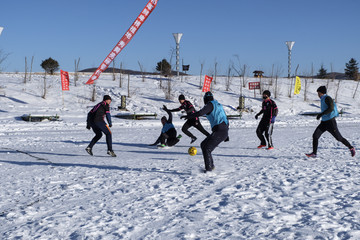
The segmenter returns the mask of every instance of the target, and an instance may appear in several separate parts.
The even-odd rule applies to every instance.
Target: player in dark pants
[[[347,147],[349,148],[352,157],[356,156],[355,155],[355,149],[340,133],[337,127],[337,124],[335,119],[338,115],[338,111],[336,105],[331,97],[326,94],[327,90],[325,86],[320,86],[317,90],[319,98],[321,99],[321,113],[317,115],[318,121],[321,117],[321,122],[314,132],[313,135],[313,152],[309,154],[306,154],[306,156],[315,158],[317,155],[318,144],[318,140],[323,133],[327,131],[336,138],[335,139],[343,143]]]
[[[154,146],[160,143],[159,147],[161,148],[167,146],[173,146],[177,143],[179,142],[180,135],[179,137],[175,136],[177,135],[177,132],[172,122],[172,113],[164,106],[163,110],[164,110],[168,113],[169,117],[168,120],[164,115],[161,119],[161,122],[163,126],[160,136],[158,138],[155,143],[154,143],[149,146]]]
[[[206,136],[210,136],[210,133],[206,131],[199,121],[201,120],[197,117],[198,118],[189,119],[186,121],[182,128],[182,130],[185,134],[191,138],[191,143],[195,142],[197,138],[188,130],[190,127],[194,127],[197,129]],[[191,102],[185,99],[185,96],[181,94],[178,99],[181,105],[180,107],[174,109],[168,110],[171,112],[175,112],[183,110],[185,110],[186,114],[188,115],[194,113],[195,113],[195,109]]]
[[[92,149],[94,145],[99,141],[102,136],[103,132],[106,136],[107,150],[108,148],[107,154],[111,155],[112,157],[116,157],[116,155],[113,151],[112,146],[112,135],[109,127],[112,127],[112,125],[109,105],[111,102],[111,98],[108,94],[103,97],[103,101],[94,106],[92,110],[88,113],[87,122],[87,129],[93,128],[92,129],[96,135],[91,141],[86,150],[90,155],[93,155]],[[105,115],[109,126],[105,123],[104,119]]]
[[[215,169],[211,152],[222,142],[228,140],[228,136],[229,124],[224,110],[221,104],[214,100],[213,96],[211,92],[206,92],[204,96],[204,101],[205,105],[200,111],[190,114],[186,116],[183,116],[180,118],[191,119],[204,115],[205,115],[210,122],[212,130],[211,134],[205,138],[205,140],[201,142],[201,147],[203,155],[205,166],[205,173],[211,171]]]
[[[272,136],[273,128],[278,111],[278,109],[275,102],[274,101],[270,99],[271,94],[270,91],[266,90],[263,92],[263,96],[262,109],[258,114],[256,114],[255,118],[258,119],[259,115],[263,114],[262,118],[256,130],[256,133],[261,142],[259,146],[258,145],[259,150],[261,148],[266,147],[266,141],[268,144],[268,148],[266,149],[270,150],[274,149],[272,141]],[[265,134],[265,139],[264,137]]]

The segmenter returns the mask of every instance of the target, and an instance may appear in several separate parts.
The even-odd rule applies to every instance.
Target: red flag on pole
[[[213,77],[210,77],[206,75],[205,74],[205,78],[203,87],[202,92],[206,92],[210,91],[211,81],[212,83]]]
[[[100,74],[108,68],[110,64],[122,50],[130,41],[136,33],[137,31],[157,5],[158,0],[149,0],[149,1],[145,7],[131,26],[128,30],[109,54],[98,68],[86,83],[87,84],[93,84],[95,80],[99,78]]]
[[[68,72],[61,70],[60,69],[61,76],[61,80],[62,90],[65,91],[69,91],[69,76]]]

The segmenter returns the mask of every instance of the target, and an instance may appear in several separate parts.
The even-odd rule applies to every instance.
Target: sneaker
[[[163,148],[167,146],[165,144],[161,144],[156,146],[159,148]]]
[[[314,153],[309,153],[311,154],[304,154],[308,157],[311,158],[315,158],[318,156]]]
[[[353,158],[355,155],[355,148],[354,147],[350,149],[351,155]]]
[[[197,139],[198,138],[195,137],[191,138],[191,140],[190,144],[191,144],[197,140]]]
[[[108,149],[107,154],[113,157],[116,157],[116,155],[113,150],[109,150]]]
[[[275,147],[271,147],[267,148],[267,150],[273,150],[274,148]]]
[[[256,148],[260,149],[266,147],[266,145],[260,145]]]
[[[92,149],[93,148],[88,147],[85,149],[88,154],[92,156],[93,156]]]

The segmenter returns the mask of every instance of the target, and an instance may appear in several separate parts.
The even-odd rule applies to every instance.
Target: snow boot
[[[190,144],[194,143],[197,139],[196,137],[192,137],[191,140]]]

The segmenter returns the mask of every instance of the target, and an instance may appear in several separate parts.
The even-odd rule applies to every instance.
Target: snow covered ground
[[[310,159],[303,154],[311,152],[312,134],[319,122],[313,117],[299,115],[300,112],[319,112],[319,100],[316,94],[317,87],[327,84],[326,80],[317,80],[308,87],[308,101],[304,102],[304,91],[298,96],[288,97],[288,79],[280,79],[276,102],[280,109],[273,135],[275,150],[271,151],[255,148],[259,143],[255,133],[258,122],[253,117],[260,110],[261,102],[260,93],[255,98],[252,90],[244,89],[248,111],[241,119],[230,119],[230,142],[223,142],[213,153],[216,168],[214,172],[205,174],[201,172],[203,165],[200,143],[204,137],[194,129],[190,129],[199,139],[193,144],[198,150],[198,154],[192,157],[186,153],[190,145],[190,139],[184,135],[176,147],[162,150],[147,146],[156,140],[161,128],[160,117],[165,113],[160,109],[164,103],[170,108],[178,107],[177,97],[181,92],[199,108],[203,106],[198,76],[191,76],[173,81],[173,100],[166,100],[158,77],[147,76],[144,83],[140,76],[130,76],[130,96],[127,100],[127,108],[130,113],[158,113],[158,118],[138,121],[115,118],[120,101],[120,95],[128,95],[127,76],[124,80],[123,87],[119,88],[119,80],[113,81],[111,75],[103,74],[97,84],[98,101],[90,102],[92,88],[83,84],[90,75],[82,75],[76,87],[71,83],[69,92],[61,93],[60,76],[47,76],[48,86],[46,99],[41,98],[42,93],[43,75],[33,75],[30,82],[23,84],[23,74],[2,73],[0,77],[0,142],[0,239],[360,239],[360,164],[357,156],[351,158],[349,150],[326,132],[320,140],[318,158]],[[113,158],[106,155],[106,145],[103,137],[94,148],[94,156],[89,156],[84,150],[94,134],[85,128],[86,115],[92,106],[100,100],[104,94],[110,94],[113,98],[112,106],[114,151],[119,157]],[[346,112],[337,119],[340,132],[356,147],[360,145],[360,96],[352,97],[357,83],[351,81],[341,81],[337,100],[338,108]],[[215,98],[224,105],[227,114],[237,114],[239,91],[239,80],[235,78],[229,91],[225,91],[225,78],[218,78],[213,90]],[[61,121],[27,122],[21,120],[22,114],[45,115],[59,115]],[[176,112],[174,122],[179,134],[184,122]],[[329,83],[329,94],[335,97],[337,81]],[[211,129],[206,119],[201,120],[206,129]],[[274,85],[264,86],[274,93]]]

